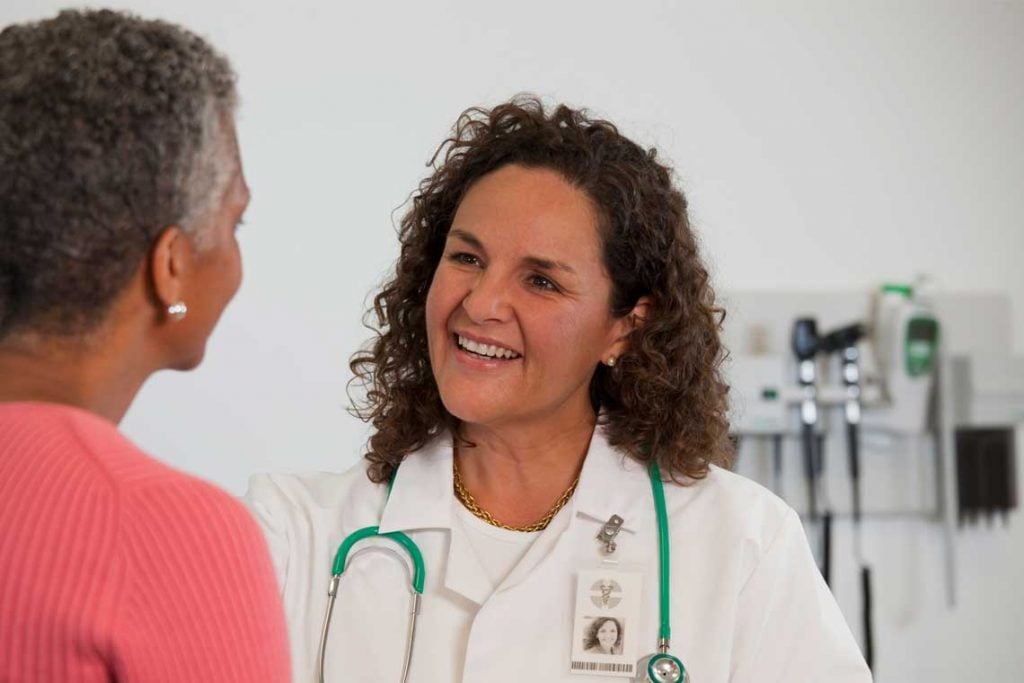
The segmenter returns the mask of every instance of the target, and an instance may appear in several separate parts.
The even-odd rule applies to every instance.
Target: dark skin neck
[[[35,334],[22,334],[0,341],[0,402],[24,401],[54,403],[77,407],[96,414],[116,424],[120,422],[145,380],[158,368],[143,334],[139,334],[136,323],[116,313],[105,323],[85,336],[67,337],[51,337]]]

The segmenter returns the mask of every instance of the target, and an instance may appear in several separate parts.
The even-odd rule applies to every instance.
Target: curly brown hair
[[[68,11],[42,21],[8,26],[0,32],[0,340],[23,331],[72,336],[96,326],[143,259],[153,240],[168,226],[178,224],[200,243],[204,241],[196,226],[224,187],[231,162],[223,152],[223,120],[235,111],[235,77],[228,61],[203,39],[175,25],[107,10]]]
[[[726,355],[719,336],[724,311],[718,306],[687,215],[687,201],[673,184],[671,168],[659,161],[655,149],[645,150],[621,134],[613,124],[562,104],[549,110],[534,96],[520,96],[491,109],[471,108],[463,113],[430,162],[434,172],[422,181],[398,229],[401,248],[394,275],[374,298],[370,326],[377,334],[369,346],[352,357],[350,364],[356,382],[365,389],[364,399],[355,402],[354,412],[374,427],[365,456],[370,462],[369,475],[373,481],[386,481],[405,456],[421,447],[444,429],[457,435],[458,421],[443,406],[430,366],[425,319],[425,300],[456,210],[469,188],[485,175],[510,164],[554,170],[590,198],[598,211],[604,265],[612,283],[611,312],[618,317],[628,314],[643,295],[653,300],[652,313],[628,338],[628,350],[611,369],[599,364],[591,381],[590,397],[611,444],[643,463],[653,459],[673,480],[704,478],[710,464],[728,464],[727,388],[719,369]]]

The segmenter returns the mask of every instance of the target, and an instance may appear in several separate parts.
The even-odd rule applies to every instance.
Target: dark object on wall
[[[853,323],[837,329],[823,336],[819,349],[826,354],[839,354],[842,379],[846,394],[843,406],[843,412],[847,438],[848,464],[851,485],[854,549],[855,558],[860,567],[862,599],[863,652],[869,668],[874,668],[872,611],[871,571],[866,562],[862,548],[860,465],[861,385],[859,341],[866,336],[866,326],[861,323]],[[823,445],[819,445],[819,452],[823,452]]]
[[[961,427],[956,430],[955,435],[959,513],[960,524],[972,523],[983,516],[989,521],[994,514],[1004,515],[1017,507],[1015,435],[1014,427],[976,428]]]

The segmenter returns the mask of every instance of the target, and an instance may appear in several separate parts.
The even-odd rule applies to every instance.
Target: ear
[[[612,341],[609,348],[603,357],[604,362],[610,357],[620,358],[628,349],[628,337],[636,330],[642,327],[650,318],[654,311],[654,303],[652,298],[648,296],[643,296],[637,302],[631,311],[625,315],[615,320],[612,332]]]
[[[191,241],[178,225],[173,225],[164,229],[157,238],[150,250],[150,283],[158,305],[164,310],[173,304],[183,301],[188,275],[192,261],[194,249]]]

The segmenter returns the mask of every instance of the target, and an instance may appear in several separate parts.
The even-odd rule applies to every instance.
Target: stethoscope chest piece
[[[690,683],[690,677],[680,660],[671,654],[663,653],[649,655],[642,659],[638,667],[638,676],[637,681],[641,683]]]

